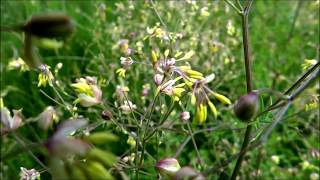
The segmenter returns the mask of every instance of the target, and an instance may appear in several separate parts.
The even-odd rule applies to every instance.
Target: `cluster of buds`
[[[122,39],[118,42],[118,46],[119,48],[121,53],[127,57],[131,55],[133,52],[134,51],[130,48],[129,47],[129,40],[127,39]]]
[[[102,91],[98,86],[96,77],[92,77],[88,76],[84,78],[77,79],[77,82],[72,84],[71,86],[73,87],[78,94],[78,98],[73,102],[75,103],[79,103],[84,107],[88,107],[101,103],[102,97]]]
[[[149,37],[153,38],[151,37],[156,37],[160,39],[161,41],[165,40],[163,41],[169,41],[170,39],[170,38],[167,32],[160,27],[160,23],[157,23],[156,26],[152,27],[153,28],[147,27],[147,32],[149,36]]]

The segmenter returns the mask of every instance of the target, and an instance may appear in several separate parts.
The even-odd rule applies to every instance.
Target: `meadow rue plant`
[[[48,1],[44,7],[38,1],[22,2],[9,1],[1,4],[1,82],[0,97],[1,119],[1,154],[0,179],[19,179],[19,172],[27,179],[39,178],[46,179],[125,179],[232,179],[317,179],[319,155],[318,142],[318,83],[314,83],[319,75],[319,68],[317,35],[319,2],[297,1],[293,2],[281,1],[234,0],[212,1],[147,1],[112,1],[61,3]],[[64,13],[51,13],[61,8]],[[242,96],[230,107],[237,96]],[[23,113],[15,110],[23,107]],[[40,13],[42,9],[49,13]],[[23,13],[15,9],[23,9]]]

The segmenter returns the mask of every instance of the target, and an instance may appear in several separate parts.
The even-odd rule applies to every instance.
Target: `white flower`
[[[20,180],[34,180],[38,178],[39,178],[40,174],[39,172],[34,169],[31,169],[29,170],[23,167],[20,167]]]
[[[136,105],[134,104],[130,101],[124,101],[124,104],[121,105],[120,108],[125,114],[131,113],[135,108],[136,110]]]

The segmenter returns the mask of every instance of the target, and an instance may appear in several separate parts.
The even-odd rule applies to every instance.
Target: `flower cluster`
[[[151,53],[155,74],[154,75],[154,83],[158,86],[157,93],[163,93],[171,97],[175,101],[179,101],[181,97],[184,92],[191,91],[191,101],[193,105],[196,105],[196,112],[194,120],[196,124],[202,124],[206,121],[207,117],[207,105],[209,107],[215,117],[217,117],[218,113],[216,108],[214,104],[210,101],[210,97],[212,96],[224,104],[229,105],[232,103],[228,98],[223,95],[213,91],[206,85],[215,79],[215,74],[211,74],[205,77],[202,73],[192,69],[190,65],[188,64],[180,66],[177,66],[177,62],[191,59],[194,54],[194,51],[190,51],[186,53],[183,57],[181,52],[176,53],[173,57],[170,57],[170,51],[166,50],[163,56],[157,55],[157,53],[153,51]]]
[[[38,76],[38,87],[44,86],[44,88],[47,84],[48,83],[51,87],[53,84],[54,77],[51,71],[50,70],[50,66],[43,64],[39,67],[40,71],[40,72]]]
[[[76,82],[71,85],[75,90],[78,94],[78,98],[74,101],[75,105],[76,103],[80,103],[80,105],[84,107],[88,107],[101,103],[102,97],[102,91],[98,85],[97,84],[97,79],[96,77],[92,77],[88,76],[84,78],[77,79]]]

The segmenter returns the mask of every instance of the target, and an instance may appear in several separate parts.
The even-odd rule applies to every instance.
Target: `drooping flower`
[[[87,76],[86,78],[82,78],[78,79],[76,83],[74,83],[71,85],[75,90],[78,94],[78,98],[73,102],[75,103],[81,103],[79,104],[85,107],[88,107],[101,103],[102,97],[102,90],[98,87],[96,78]]]
[[[48,83],[51,87],[53,84],[54,77],[50,70],[50,66],[43,64],[39,67],[40,71],[40,72],[38,76],[38,87],[44,86],[42,87],[45,87]]]
[[[155,167],[159,174],[165,178],[173,178],[178,170],[179,171],[180,167],[181,168],[177,159],[173,158],[166,158],[164,159],[163,159],[158,162],[157,163]]]
[[[175,101],[179,101],[182,94],[185,90],[185,88],[183,88],[185,85],[185,83],[181,83],[176,85],[174,84],[181,79],[183,79],[180,77],[175,78],[177,79],[170,80],[164,83],[160,86],[158,87],[157,92],[157,93],[162,92],[167,95],[171,97]]]
[[[38,124],[39,127],[45,130],[49,128],[52,124],[55,120],[56,122],[58,118],[56,111],[52,106],[48,106],[37,118]]]
[[[194,121],[198,124],[202,124],[206,121],[207,117],[207,105],[208,105],[211,111],[215,118],[216,118],[218,114],[217,110],[215,106],[211,101],[209,97],[211,95],[221,102],[230,106],[231,102],[228,98],[223,95],[213,91],[212,90],[208,88],[206,84],[210,82],[214,79],[214,74],[212,74],[200,80],[196,80],[193,84],[192,88],[193,88],[191,101],[192,99],[192,104],[195,104],[197,108],[196,109],[196,113]]]

